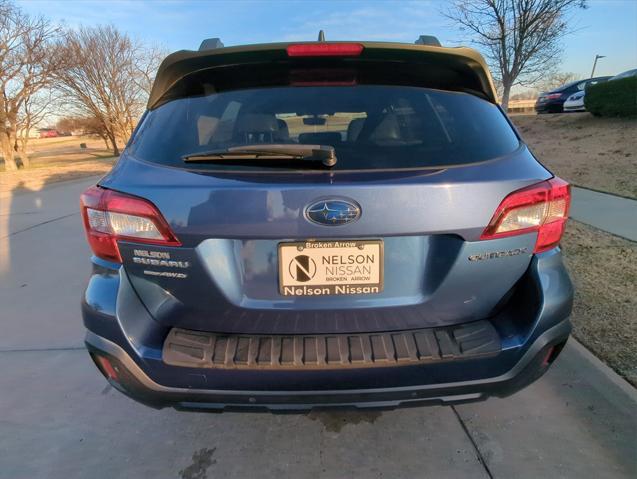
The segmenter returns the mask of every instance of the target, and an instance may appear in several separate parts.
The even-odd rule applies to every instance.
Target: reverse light
[[[340,56],[360,56],[364,48],[362,44],[356,43],[308,43],[306,44],[292,44],[287,47],[287,55],[290,57],[317,57]]]
[[[151,202],[141,198],[94,186],[86,190],[81,196],[81,207],[84,226],[89,244],[94,254],[103,259],[120,263],[122,260],[117,243],[120,240],[178,247],[180,243],[159,211]]]
[[[497,208],[489,224],[481,236],[481,240],[493,239],[537,231],[537,237],[534,253],[546,251],[558,245],[562,237],[567,220],[570,204],[570,185],[562,179],[555,177],[555,178],[515,191],[506,197]]]

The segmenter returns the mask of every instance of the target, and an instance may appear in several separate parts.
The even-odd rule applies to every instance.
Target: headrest
[[[348,126],[347,135],[347,141],[352,142],[356,141],[363,127],[364,121],[365,123],[365,118],[358,118],[351,120]]]
[[[319,133],[303,133],[299,134],[299,143],[303,144],[307,144],[330,145],[337,144],[342,142],[341,134],[337,132],[321,132]]]
[[[402,135],[401,134],[400,128],[396,114],[388,112],[382,120],[370,135],[369,139],[376,142],[381,142],[391,140],[400,140]]]
[[[239,132],[273,132],[278,131],[279,127],[276,117],[271,114],[260,114],[248,113],[241,116],[237,119],[237,123],[234,129]]]

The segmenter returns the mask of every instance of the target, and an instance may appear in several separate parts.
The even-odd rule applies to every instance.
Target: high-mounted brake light
[[[287,55],[290,57],[317,57],[340,56],[360,56],[364,48],[362,44],[356,43],[309,43],[307,44],[295,44],[287,46]]]
[[[537,231],[537,238],[534,253],[546,251],[558,245],[562,237],[567,220],[570,204],[570,185],[560,178],[555,178],[515,191],[506,197],[497,208],[489,224],[482,234],[481,239],[493,239]]]
[[[178,247],[180,243],[159,211],[151,202],[141,198],[94,186],[86,190],[81,196],[81,206],[83,221],[89,244],[95,255],[106,260],[122,263],[122,259],[116,242],[120,240]]]

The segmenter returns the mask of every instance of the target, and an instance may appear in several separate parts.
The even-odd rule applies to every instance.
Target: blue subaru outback
[[[228,47],[206,40],[199,51],[173,52],[161,64],[143,117],[115,168],[81,196],[81,207],[88,241],[92,250],[92,271],[82,304],[88,352],[103,375],[119,391],[152,407],[293,410],[340,406],[379,407],[476,400],[512,394],[541,376],[558,355],[569,335],[573,292],[559,246],[569,211],[570,188],[536,160],[498,105],[490,74],[481,56],[469,48],[443,48],[433,40],[411,44],[364,42],[316,42]]]

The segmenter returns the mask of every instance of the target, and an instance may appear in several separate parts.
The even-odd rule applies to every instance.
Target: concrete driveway
[[[83,349],[79,299],[90,266],[78,212],[78,195],[96,178],[52,185],[36,192],[0,197],[0,452],[0,478],[90,478],[220,478],[283,477],[306,478],[512,478],[570,477],[583,478],[637,477],[637,398],[636,391],[572,340],[547,376],[514,397],[461,406],[437,406],[382,412],[318,412],[307,415],[276,415],[261,413],[234,413],[212,414],[148,409],[115,392],[98,373]]]

